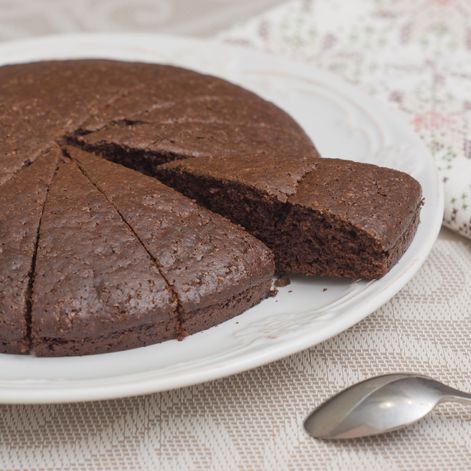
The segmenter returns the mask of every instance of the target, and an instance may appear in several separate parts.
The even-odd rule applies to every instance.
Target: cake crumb
[[[284,287],[290,284],[291,282],[290,278],[286,275],[282,275],[275,281],[274,285],[277,287]]]
[[[268,294],[268,297],[274,297],[278,294],[278,290],[275,288],[271,288]]]
[[[327,288],[323,288],[322,292],[323,290],[323,292],[327,291]]]

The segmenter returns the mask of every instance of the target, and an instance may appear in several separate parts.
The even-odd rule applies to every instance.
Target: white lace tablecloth
[[[0,470],[199,470],[301,470],[390,470],[471,469],[471,410],[455,405],[441,405],[431,416],[410,428],[387,436],[342,443],[327,443],[310,439],[301,428],[302,420],[314,406],[343,387],[373,375],[398,371],[419,372],[471,391],[471,241],[444,228],[427,262],[413,280],[387,304],[352,329],[322,344],[272,364],[233,377],[175,391],[131,399],[53,406],[0,406]],[[221,38],[289,56],[329,68],[381,98],[393,101],[409,118],[436,155],[445,178],[456,178],[447,189],[447,224],[466,233],[467,196],[452,196],[458,186],[468,180],[470,122],[471,98],[471,28],[469,0],[309,0],[289,3],[220,34]],[[0,0],[0,39],[69,30],[175,30],[212,31],[255,12],[277,0],[207,0],[196,2],[161,0],[65,0]],[[399,25],[405,43],[395,43]],[[462,164],[458,177],[450,171]]]

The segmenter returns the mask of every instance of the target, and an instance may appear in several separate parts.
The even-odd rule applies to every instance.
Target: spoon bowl
[[[452,388],[426,376],[402,373],[385,375],[368,379],[352,386],[334,396],[322,404],[311,413],[304,422],[304,428],[312,437],[324,439],[341,439],[356,438],[379,434],[399,429],[418,421],[434,409],[437,404],[446,401],[454,401],[471,404],[471,395]]]

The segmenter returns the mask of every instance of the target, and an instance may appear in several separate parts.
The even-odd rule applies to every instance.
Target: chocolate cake
[[[421,200],[419,185],[409,176],[393,170],[321,157],[301,127],[285,112],[247,90],[223,80],[172,66],[99,60],[51,61],[0,67],[0,309],[0,351],[50,356],[90,354],[133,348],[198,332],[243,312],[269,295],[275,259],[278,272],[370,279],[384,275],[407,248],[418,223]]]
[[[128,348],[173,338],[177,327],[177,300],[154,262],[131,229],[109,203],[106,198],[83,174],[75,162],[64,159],[59,163],[58,171],[50,187],[41,222],[32,295],[32,344],[35,352],[40,355],[58,355],[78,353],[93,353],[116,349]]]
[[[312,162],[293,157],[288,165],[269,158],[254,158],[245,156],[237,159],[213,158],[187,159],[166,164],[158,168],[157,176],[164,182],[244,227],[269,247],[274,253],[278,272],[337,277],[376,279],[386,274],[408,246],[417,228],[419,210],[422,203],[420,185],[411,177],[399,171],[344,160],[323,158]]]

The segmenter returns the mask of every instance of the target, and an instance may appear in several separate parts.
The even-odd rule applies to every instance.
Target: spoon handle
[[[443,397],[443,398],[441,402],[454,402],[459,403],[465,405],[471,405],[471,394],[453,388],[449,388],[448,392]]]

